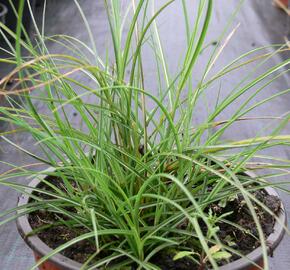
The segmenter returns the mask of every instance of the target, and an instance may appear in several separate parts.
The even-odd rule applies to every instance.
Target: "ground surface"
[[[235,20],[232,28],[240,23],[238,30],[227,49],[224,51],[219,65],[223,65],[244,52],[255,47],[272,43],[281,43],[290,26],[290,21],[283,13],[273,7],[270,0],[246,0]],[[82,23],[76,7],[71,0],[49,0],[48,7],[46,25],[47,34],[67,33],[88,42],[88,37]],[[0,270],[26,270],[34,263],[31,253],[17,233],[14,223],[1,227],[0,232]],[[176,1],[176,3],[160,20],[161,31],[166,34],[166,44],[170,67],[174,68],[179,59],[177,54],[182,50],[185,39],[184,32],[178,30],[184,19],[179,15],[180,1]],[[82,0],[81,3],[88,20],[92,27],[100,54],[106,54],[105,45],[109,40],[106,30],[105,13],[100,0]],[[238,4],[239,0],[215,0],[214,18],[211,28],[209,41],[214,41],[225,25],[226,20]],[[274,258],[270,259],[271,269],[290,270],[290,239],[287,235],[274,254]],[[270,105],[262,107],[254,113],[258,115],[277,115],[290,110],[290,96],[273,101]],[[0,141],[0,161],[9,162],[15,164],[25,164],[30,161],[23,155]],[[14,206],[17,201],[17,194],[13,191],[0,187],[0,212]],[[239,137],[248,137],[254,135],[255,130],[262,128],[265,123],[259,122],[242,129],[237,132],[225,134],[226,138]],[[290,78],[288,74],[266,89],[272,94],[289,87]],[[241,72],[223,82],[223,88],[232,87],[239,81],[245,70]],[[24,145],[31,150],[34,142],[24,134],[16,138],[20,145]],[[286,147],[278,151],[278,157],[290,159],[290,150]],[[276,55],[266,64],[264,68],[280,62],[285,56]],[[282,194],[288,216],[290,216],[290,196]],[[145,65],[149,79],[154,73],[151,63],[149,59]],[[2,76],[6,73],[9,67],[1,64],[0,71]],[[200,115],[196,115],[197,121],[201,118],[205,111],[201,104]],[[78,117],[71,113],[72,121],[78,123]],[[154,80],[149,80],[147,87],[154,87]],[[59,49],[50,43],[49,48],[53,51]],[[4,165],[0,165],[0,173],[7,169]],[[39,109],[44,110],[39,103]],[[40,13],[39,7],[35,12]],[[22,178],[21,181],[29,181]],[[290,127],[288,127],[288,134],[290,131]]]

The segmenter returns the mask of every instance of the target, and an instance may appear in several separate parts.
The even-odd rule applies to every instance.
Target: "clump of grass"
[[[289,120],[289,113],[274,118],[276,126],[271,125],[269,135],[249,138],[240,141],[222,142],[222,135],[238,122],[242,124],[252,120],[269,119],[265,117],[250,118],[249,113],[260,106],[290,92],[289,88],[254,104],[250,103],[263,89],[285,73],[284,69],[290,62],[289,58],[256,76],[256,66],[221,100],[217,99],[216,103],[202,123],[193,126],[193,117],[198,114],[197,105],[211,87],[237,69],[254,63],[262,68],[264,63],[275,54],[287,50],[282,46],[277,46],[273,55],[265,52],[266,47],[252,50],[242,55],[211,76],[212,69],[235,30],[227,35],[228,28],[223,33],[210,54],[202,75],[197,84],[192,83],[192,77],[202,50],[206,47],[205,40],[210,24],[213,7],[213,0],[200,0],[196,6],[196,16],[193,25],[189,21],[187,1],[179,1],[183,8],[187,40],[186,49],[176,75],[170,73],[159,32],[157,19],[175,0],[155,7],[153,1],[139,0],[125,6],[125,12],[118,0],[104,1],[111,34],[114,59],[101,59],[99,55],[88,23],[79,3],[75,0],[91,40],[90,46],[73,37],[61,35],[50,37],[45,37],[44,28],[38,28],[32,15],[36,36],[34,41],[30,40],[21,23],[24,1],[22,0],[17,15],[19,19],[15,34],[1,23],[2,35],[14,38],[16,42],[15,48],[10,46],[10,57],[0,61],[15,64],[15,69],[0,81],[4,90],[11,77],[17,76],[18,80],[11,93],[1,90],[0,94],[6,96],[10,103],[10,107],[0,107],[1,119],[17,128],[2,133],[2,139],[37,160],[37,166],[42,164],[56,168],[53,172],[32,170],[28,165],[17,167],[10,163],[12,169],[0,176],[0,184],[25,193],[25,185],[12,183],[11,179],[17,177],[38,176],[45,174],[60,179],[62,188],[43,180],[50,188],[50,192],[35,188],[34,201],[21,210],[23,215],[42,209],[60,216],[59,222],[72,228],[84,228],[87,232],[60,246],[39,261],[33,269],[53,255],[78,242],[88,239],[95,242],[96,253],[91,256],[89,269],[117,264],[117,269],[126,269],[134,263],[140,269],[159,269],[150,261],[159,251],[172,249],[177,252],[176,259],[186,256],[193,258],[202,270],[206,264],[218,270],[218,253],[222,259],[229,259],[231,253],[245,256],[221,241],[218,236],[218,223],[223,217],[213,218],[208,210],[209,206],[238,194],[242,195],[256,224],[264,258],[265,268],[268,269],[266,241],[253,203],[260,203],[251,192],[273,184],[244,174],[247,170],[269,168],[276,171],[271,176],[288,174],[289,161],[269,156],[263,156],[269,161],[254,163],[253,159],[261,158],[259,152],[268,148],[288,145],[290,135],[281,135],[282,130]],[[143,49],[146,44],[151,45],[158,75],[157,92],[145,87],[147,77],[143,64]],[[26,132],[35,140],[38,150],[33,152],[14,143],[12,138],[6,135],[10,133]],[[48,40],[70,49],[70,54],[51,54],[46,46]],[[243,95],[248,96],[236,108],[234,113],[225,121],[216,120],[229,107],[238,102]],[[71,108],[78,113],[81,122],[79,126],[72,123],[70,115]],[[76,72],[91,80],[91,84],[85,84],[72,77]],[[24,102],[21,103],[9,98],[10,94],[18,94]],[[36,103],[41,101],[45,106],[45,113],[38,110]],[[194,251],[188,251],[187,242],[194,242]],[[94,261],[102,251],[106,256]],[[50,195],[47,199],[41,198],[40,193]],[[206,225],[207,234],[201,228],[201,223]],[[281,182],[277,187],[286,191]],[[4,224],[14,218],[8,218],[0,224]],[[128,26],[128,32],[123,31],[124,25]],[[265,205],[261,205],[266,211],[270,211]],[[12,210],[0,214],[9,214]],[[20,38],[23,31],[25,38]]]

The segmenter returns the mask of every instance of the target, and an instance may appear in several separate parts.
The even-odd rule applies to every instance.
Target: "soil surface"
[[[79,236],[83,234],[89,232],[82,228],[71,228],[62,224],[55,226],[59,221],[61,219],[66,220],[69,218],[62,216],[60,217],[59,215],[43,210],[39,210],[41,211],[34,212],[29,215],[29,223],[33,229],[38,229],[42,228],[47,227],[47,229],[41,229],[37,234],[40,239],[50,247],[54,249]],[[64,256],[81,263],[85,263],[89,256],[96,252],[95,245],[93,242],[87,241],[80,241],[61,252]],[[62,182],[59,178],[50,176],[45,179],[55,186],[63,190],[65,190],[62,184]],[[51,199],[50,196],[45,194],[36,192],[35,194],[44,200]],[[51,188],[46,185],[42,183],[39,187],[46,190],[51,191]],[[75,208],[66,210],[75,212]]]
[[[220,240],[225,244],[230,245],[233,249],[237,250],[244,255],[248,254],[260,245],[258,238],[258,234],[257,227],[245,202],[242,196],[238,196],[233,200],[228,202],[224,208],[217,204],[212,204],[210,207],[211,211],[219,216],[225,213],[232,212],[232,214],[228,215],[225,219],[240,226],[243,230],[229,224],[223,222],[218,223],[219,229],[217,234]],[[171,253],[162,251],[154,258],[153,262],[163,270],[203,270],[208,268],[199,268],[190,258],[185,258],[176,261],[172,260],[176,253],[173,250]],[[256,198],[270,209],[273,213],[278,214],[281,206],[281,202],[279,198],[269,194],[264,190],[259,190],[252,193]],[[256,212],[263,230],[265,237],[267,237],[273,232],[273,228],[275,224],[275,219],[262,208],[254,204]],[[233,254],[229,261],[234,261],[240,258],[238,255]],[[205,223],[201,228],[202,228],[205,235],[207,229]],[[224,260],[219,262],[220,266],[228,263]]]
[[[224,218],[230,222],[240,226],[242,230],[234,226],[224,222],[217,223],[219,230],[217,234],[222,242],[227,245],[243,254],[248,254],[260,245],[257,228],[245,201],[242,195],[238,195],[227,202],[225,205],[220,204],[211,204],[205,211],[210,211],[218,216],[226,213],[230,213]],[[29,215],[29,221],[33,229],[43,228],[37,233],[40,239],[53,249],[82,234],[88,232],[85,228],[71,228],[62,224],[57,225],[60,219],[66,220],[66,218],[53,213],[42,210],[33,213]],[[172,260],[176,254],[176,250],[164,250],[158,253],[150,262],[158,266],[163,270],[203,270],[208,268],[201,268],[191,259],[187,257],[177,260]],[[93,254],[96,252],[94,240],[91,242],[86,240],[69,247],[62,252],[63,255],[78,262],[83,263]],[[275,196],[267,194],[266,190],[257,190],[252,193],[258,200],[269,208],[273,213],[278,214],[280,210],[281,202],[279,198]],[[263,230],[265,237],[269,236],[273,231],[275,220],[271,215],[258,205],[253,204]],[[61,188],[61,181],[54,177],[47,177],[48,181]],[[208,227],[200,220],[200,225],[205,235]],[[233,254],[229,261],[239,260],[239,256]],[[49,196],[41,194],[36,194],[44,199],[48,199]],[[41,188],[49,190],[50,188],[42,184]],[[220,265],[226,264],[228,261],[219,261]],[[99,254],[99,258],[109,254]],[[131,270],[135,270],[134,265]],[[188,242],[189,249],[191,244]]]

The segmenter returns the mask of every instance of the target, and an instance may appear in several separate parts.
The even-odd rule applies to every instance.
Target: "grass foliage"
[[[61,223],[72,228],[85,228],[87,232],[59,247],[42,259],[33,269],[43,261],[74,243],[87,239],[95,242],[96,252],[84,269],[105,268],[110,263],[118,263],[112,269],[128,269],[134,262],[138,269],[159,269],[149,261],[163,249],[177,249],[176,259],[189,255],[202,270],[206,263],[217,269],[219,256],[227,260],[229,253],[240,253],[219,240],[217,223],[226,217],[213,217],[208,210],[209,205],[239,194],[243,196],[256,223],[264,257],[265,269],[268,269],[266,243],[253,203],[258,201],[250,192],[273,184],[258,177],[240,176],[245,170],[268,168],[272,169],[271,177],[288,173],[289,161],[264,155],[266,149],[278,146],[288,147],[290,136],[280,133],[289,120],[289,114],[277,117],[268,134],[238,141],[223,142],[222,137],[235,123],[246,124],[254,119],[248,115],[258,107],[288,93],[290,88],[252,104],[252,100],[264,89],[285,73],[285,68],[290,62],[289,58],[258,74],[254,68],[222,99],[217,100],[202,123],[194,124],[194,116],[198,115],[197,104],[206,96],[210,96],[211,87],[236,70],[252,64],[261,67],[274,55],[287,49],[276,45],[274,54],[267,53],[267,47],[258,48],[241,55],[218,72],[212,72],[214,66],[235,30],[229,34],[230,22],[208,57],[207,63],[197,85],[192,80],[202,50],[206,47],[205,41],[213,12],[213,0],[197,0],[195,21],[190,23],[188,0],[170,1],[154,6],[154,0],[132,0],[123,6],[119,0],[104,0],[111,36],[114,58],[106,57],[101,59],[88,22],[79,2],[74,0],[84,22],[84,27],[90,38],[90,44],[86,44],[76,38],[63,35],[49,37],[45,36],[44,26],[38,28],[32,13],[32,23],[36,35],[31,40],[21,23],[24,0],[16,11],[19,19],[16,34],[1,23],[1,32],[9,45],[8,56],[0,62],[15,65],[15,69],[1,80],[1,93],[10,103],[9,107],[0,107],[0,119],[10,124],[12,129],[1,133],[2,139],[35,159],[37,163],[20,167],[10,164],[12,169],[0,176],[0,184],[24,193],[26,186],[12,181],[16,177],[39,176],[45,174],[62,178],[64,190],[52,185],[50,191],[37,191],[50,193],[51,197],[46,200],[34,196],[35,201],[21,210],[23,215],[41,209],[59,214]],[[159,31],[157,18],[169,8],[175,1],[182,5],[187,39],[186,50],[181,58],[178,70],[174,75],[169,71],[167,58]],[[143,67],[143,46],[150,46],[156,60],[157,88],[153,90],[145,87],[148,77]],[[34,152],[13,142],[13,133],[27,133],[35,140],[38,150]],[[47,42],[54,42],[67,49],[68,54],[51,54],[46,46]],[[233,103],[236,111],[225,121],[216,121]],[[71,122],[71,109],[77,112],[81,120],[79,127]],[[53,172],[37,171],[34,167],[42,164],[55,168]],[[8,81],[16,76],[18,80],[10,92],[5,91]],[[90,84],[85,84],[74,78],[75,73],[90,79]],[[39,111],[37,106],[41,101],[46,112]],[[23,102],[11,98],[10,94],[18,95]],[[206,235],[201,228],[201,222],[207,225]],[[102,259],[94,260],[101,252],[106,255]],[[16,209],[0,213],[2,218]],[[0,225],[12,220],[17,216],[8,217]],[[188,250],[187,242],[192,242],[194,249]],[[286,191],[282,182],[276,187]],[[15,46],[11,45],[8,37],[16,41]],[[253,158],[266,161],[256,163]],[[45,6],[43,16],[43,25],[45,21]],[[241,102],[242,95],[248,97]]]

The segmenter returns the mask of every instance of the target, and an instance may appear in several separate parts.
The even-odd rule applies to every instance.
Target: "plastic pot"
[[[281,3],[286,7],[288,7],[288,0],[280,0]]]
[[[275,2],[274,0],[274,4],[279,8],[283,8],[282,9],[288,8],[289,4],[289,0],[276,0]]]
[[[32,229],[28,221],[27,215],[22,215],[17,220],[17,227],[20,234],[24,240],[34,253],[36,261],[47,254],[53,250],[45,244],[39,237],[35,235],[27,237],[28,234],[31,233]],[[242,258],[219,268],[222,270],[254,270],[259,268],[254,266],[250,261],[254,262],[258,265],[262,267],[263,265],[263,261],[262,250],[260,246],[249,254],[247,256],[249,260]],[[79,270],[83,266],[79,263],[67,258],[60,254],[56,254],[50,259],[39,267],[40,270]],[[281,224],[286,224],[286,215],[285,210],[283,204],[282,204],[280,213],[278,217],[280,222],[276,222],[274,226],[274,232],[267,238],[268,248],[268,252],[272,252],[278,245],[281,241],[283,237],[284,233],[284,229]],[[22,206],[28,203],[29,199],[29,195],[22,195],[19,199],[18,206]],[[47,176],[38,177],[38,178],[31,181],[29,185],[31,187],[37,187],[41,181],[43,179]],[[278,196],[277,192],[272,188],[268,187],[264,189],[271,195]],[[248,175],[254,177],[253,173],[249,172]],[[55,169],[51,168],[46,171],[52,171]],[[29,189],[26,192],[30,193],[33,191]],[[20,215],[21,210],[17,211]]]

